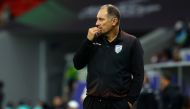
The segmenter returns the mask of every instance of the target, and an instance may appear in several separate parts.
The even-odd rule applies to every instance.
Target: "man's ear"
[[[115,16],[112,20],[112,25],[115,26],[118,24],[118,20]]]

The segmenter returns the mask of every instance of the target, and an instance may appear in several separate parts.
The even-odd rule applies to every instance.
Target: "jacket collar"
[[[112,44],[115,45],[122,41],[122,32],[121,28],[119,28],[119,32],[116,38],[110,43],[107,41],[106,37],[104,37],[104,40],[106,40],[106,42],[112,45]]]

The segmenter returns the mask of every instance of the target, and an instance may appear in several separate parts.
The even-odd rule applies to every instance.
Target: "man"
[[[96,27],[91,27],[88,31],[87,37],[79,50],[78,50],[73,59],[75,68],[77,69],[81,69],[87,65],[87,72],[88,70],[87,79],[87,96],[83,103],[85,109],[127,109],[132,108],[133,103],[134,103],[139,95],[142,86],[144,74],[143,55],[143,50],[139,41],[133,36],[129,34],[122,31],[119,26],[120,22],[120,15],[119,11],[114,5],[109,4],[107,5],[103,5],[98,12],[97,17]]]
[[[182,109],[183,107],[183,103],[184,101],[182,93],[180,91],[179,87],[176,87],[178,86],[172,84],[171,82],[173,74],[170,72],[165,72],[161,74],[160,81],[161,97],[162,109]]]
[[[66,104],[60,96],[55,96],[53,99],[52,105],[52,109],[65,109],[66,108]]]

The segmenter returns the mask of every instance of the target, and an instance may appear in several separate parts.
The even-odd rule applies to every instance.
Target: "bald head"
[[[117,18],[118,22],[119,25],[120,21],[120,13],[119,9],[115,6],[111,4],[107,4],[100,7],[102,8],[99,9],[103,9],[106,8],[108,16],[113,18]]]

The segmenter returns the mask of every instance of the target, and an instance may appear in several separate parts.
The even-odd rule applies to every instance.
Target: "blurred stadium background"
[[[181,92],[185,98],[185,102],[184,109],[190,108],[190,33],[190,17],[189,10],[190,0],[130,0],[84,0],[80,1],[72,0],[0,0],[0,102],[3,108],[10,109],[13,107],[19,109],[41,109],[41,105],[46,106],[60,104],[65,106],[71,104],[81,109],[81,98],[85,85],[86,68],[80,71],[76,71],[73,67],[72,59],[73,55],[79,46],[81,42],[86,36],[88,28],[95,25],[97,11],[101,5],[110,3],[115,5],[121,10],[121,28],[127,32],[132,34],[139,38],[144,48],[145,71],[149,78],[151,88],[159,97],[160,79],[160,74],[164,72],[170,72],[172,75],[172,83],[180,87]],[[25,108],[20,108],[18,107],[24,103]],[[75,100],[77,102],[68,102],[71,100]]]

